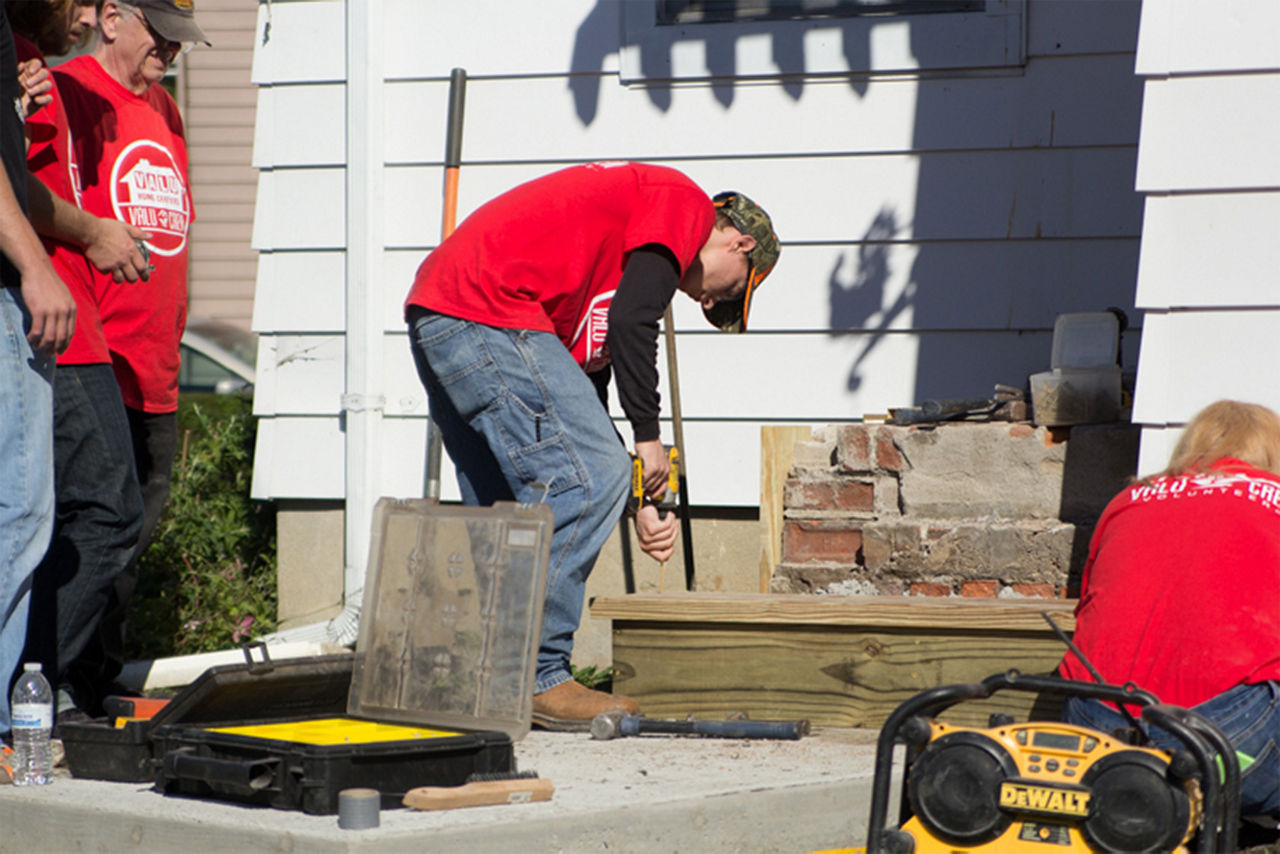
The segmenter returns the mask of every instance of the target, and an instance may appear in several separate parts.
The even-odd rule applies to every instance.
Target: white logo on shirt
[[[166,147],[150,140],[138,140],[123,149],[113,165],[110,186],[112,207],[117,218],[152,233],[148,247],[158,255],[171,256],[180,253],[184,247],[191,214],[190,197],[176,160]]]
[[[586,373],[592,373],[609,364],[610,358],[606,343],[608,328],[608,312],[615,289],[594,296],[582,315],[569,347],[570,352]]]
[[[1172,477],[1160,478],[1149,484],[1139,484],[1130,488],[1130,501],[1157,501],[1213,495],[1229,494],[1280,509],[1280,485],[1270,479],[1255,477],[1242,473],[1209,472]]]

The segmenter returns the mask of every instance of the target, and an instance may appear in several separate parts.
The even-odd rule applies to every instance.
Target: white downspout
[[[351,645],[357,638],[373,511],[380,490],[382,425],[385,402],[383,360],[384,303],[382,266],[383,230],[383,146],[385,105],[383,87],[382,0],[346,2],[346,217],[345,392],[341,401],[345,447],[345,487],[344,608],[330,621],[298,627],[262,638],[269,643],[301,640]]]

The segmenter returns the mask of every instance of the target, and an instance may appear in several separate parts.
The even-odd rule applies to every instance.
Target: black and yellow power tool
[[[664,445],[669,464],[669,470],[666,493],[659,499],[653,499],[645,494],[643,463],[639,456],[631,454],[632,468],[631,487],[627,503],[627,513],[633,515],[645,504],[655,505],[662,517],[678,508],[680,469],[680,455],[677,447]]]
[[[1240,809],[1240,767],[1229,741],[1214,723],[1188,710],[1161,704],[1155,696],[1130,685],[1095,684],[1008,671],[975,683],[932,688],[901,704],[884,724],[878,741],[867,842],[867,854],[916,854],[974,852],[1049,854],[1071,851],[1132,852],[1234,852]],[[1052,721],[1014,723],[1008,716],[994,715],[985,730],[941,724],[932,717],[962,700],[987,698],[1001,689],[1097,698],[1140,709],[1143,722],[1171,733],[1183,746],[1172,752],[1139,745],[1141,729],[1112,734]],[[894,745],[907,744],[899,828],[886,829]]]
[[[657,507],[660,518],[665,518],[668,513],[678,510],[679,500],[680,472],[680,456],[677,446],[663,445],[668,457],[669,470],[665,492],[660,498],[655,499],[647,495],[644,486],[644,477],[643,462],[639,456],[631,454],[632,468],[631,486],[627,502],[627,514],[634,515],[643,505],[650,504]],[[665,586],[665,571],[666,561],[662,560],[660,564],[657,592],[661,593]]]

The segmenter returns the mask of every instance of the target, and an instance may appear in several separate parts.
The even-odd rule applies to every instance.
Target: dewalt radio
[[[1155,696],[1136,687],[1080,682],[1049,676],[1030,676],[1013,670],[973,683],[929,689],[902,704],[887,719],[878,740],[866,852],[874,854],[918,854],[972,852],[1044,854],[1073,851],[1132,852],[1234,852],[1240,807],[1240,771],[1237,757],[1225,735],[1212,722],[1188,710],[1160,703]],[[1125,731],[1110,735],[1086,728],[1047,720],[1017,724],[1006,715],[993,715],[988,729],[972,729],[940,723],[932,717],[960,701],[986,698],[1003,689],[1097,698],[1142,709],[1141,720],[1171,733],[1184,747],[1172,752],[1133,744]],[[894,744],[907,744],[899,829],[886,829]]]

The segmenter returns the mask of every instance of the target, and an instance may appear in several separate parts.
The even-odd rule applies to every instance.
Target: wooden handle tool
[[[523,778],[466,783],[455,787],[419,787],[409,790],[403,798],[403,805],[420,810],[443,810],[466,807],[535,802],[550,800],[554,791],[554,785],[550,780],[542,778]]]

